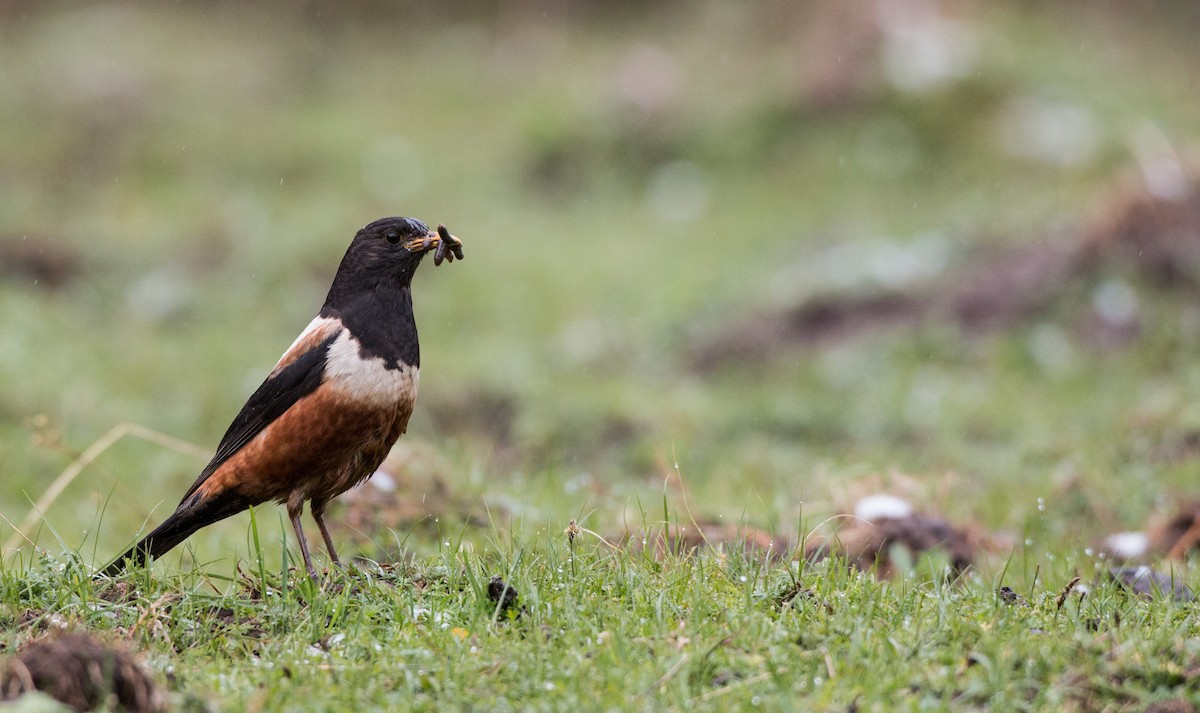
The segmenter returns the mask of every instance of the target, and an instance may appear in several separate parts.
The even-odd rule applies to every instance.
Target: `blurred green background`
[[[422,398],[390,469],[418,513],[361,541],[366,555],[405,539],[408,549],[432,548],[480,517],[500,530],[564,526],[573,516],[604,533],[686,506],[695,516],[798,533],[878,488],[898,488],[924,508],[999,533],[1043,532],[1046,548],[1082,548],[1107,531],[1132,528],[1196,493],[1200,374],[1196,361],[1200,230],[1191,160],[1199,133],[1200,6],[1193,3],[871,2],[439,3],[38,3],[0,2],[0,513],[15,525],[70,461],[118,423],[135,422],[211,450],[246,397],[316,310],[353,231],[379,216],[406,215],[447,225],[466,242],[465,262],[421,269],[414,290],[423,351]],[[204,460],[138,439],[123,439],[82,472],[28,535],[52,550],[61,542],[101,561],[170,512]],[[1180,238],[1164,272],[1109,253],[1051,283],[1036,310],[978,329],[942,309],[918,319],[859,312],[864,296],[916,296],[922,305],[996,274],[1003,295],[1016,250],[1035,266],[1064,246],[1112,244],[1104,233],[1148,196],[1180,207],[1182,218],[1146,229]],[[214,558],[246,553],[246,516],[193,537],[195,551]],[[833,305],[834,323],[820,338],[777,337],[815,300]],[[281,513],[267,508],[268,536],[284,538]]]

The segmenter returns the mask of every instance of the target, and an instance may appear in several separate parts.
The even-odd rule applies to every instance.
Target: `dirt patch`
[[[899,563],[897,559],[903,553],[910,564],[922,554],[932,550],[940,550],[945,553],[954,576],[958,576],[974,563],[979,551],[981,537],[964,528],[957,527],[937,516],[914,514],[905,517],[876,519],[872,522],[854,518],[833,536],[816,536],[806,544],[805,557],[811,561],[818,561],[834,555],[841,556],[859,570],[868,571],[876,567],[879,576],[890,577],[897,573]]]
[[[89,635],[76,633],[51,636],[35,640],[24,646],[16,656],[5,662],[0,673],[0,700],[11,701],[32,690],[42,691],[77,711],[117,708],[135,713],[160,711],[165,710],[165,696],[132,655],[122,649],[103,643]]]
[[[767,357],[775,352],[801,346],[819,346],[882,330],[933,323],[958,325],[965,333],[982,333],[1003,329],[1042,318],[1078,290],[1080,283],[1099,285],[1107,275],[1125,274],[1161,288],[1200,293],[1200,163],[1188,169],[1179,166],[1180,178],[1171,191],[1151,187],[1152,181],[1121,176],[1104,196],[1098,209],[1068,232],[1050,234],[1032,243],[1005,250],[985,250],[935,281],[921,283],[902,289],[865,294],[818,295],[783,310],[737,318],[737,324],[700,341],[693,353],[693,365],[702,372],[725,364]],[[1087,341],[1105,344],[1126,342],[1138,334],[1138,314],[1094,307],[1075,311],[1076,328]]]
[[[1148,533],[1150,551],[1177,560],[1183,560],[1200,548],[1200,500],[1183,504],[1173,515],[1159,521],[1151,523]]]
[[[922,320],[930,306],[917,295],[883,294],[862,296],[825,296],[812,299],[782,313],[753,316],[739,320],[739,325],[724,332],[702,344],[695,355],[695,365],[704,372],[722,364],[761,358],[789,344],[818,346],[841,341],[858,334]]]
[[[40,610],[27,608],[20,613],[13,622],[13,626],[17,629],[31,629],[38,632],[57,631],[64,631],[71,625],[61,614]]]
[[[256,616],[242,615],[228,607],[216,606],[206,612],[215,625],[241,634],[247,637],[259,639],[265,638],[267,632],[262,626],[260,622]]]
[[[1144,562],[1151,558],[1167,558],[1178,561],[1185,561],[1200,550],[1200,501],[1190,501],[1180,504],[1173,512],[1156,514],[1151,518],[1144,531],[1121,532],[1112,534],[1099,543],[1098,549],[1107,557],[1116,562]]]
[[[1152,188],[1146,183],[1123,178],[1108,192],[1100,207],[1088,220],[1080,247],[1084,259],[1082,267],[1092,269],[1103,263],[1123,263],[1133,266],[1155,281],[1175,286],[1200,287],[1200,160],[1185,166],[1178,166],[1179,178],[1174,188],[1167,192]]]
[[[76,248],[64,240],[47,236],[11,234],[0,236],[0,277],[21,284],[53,291],[64,288],[79,275],[83,261]]]

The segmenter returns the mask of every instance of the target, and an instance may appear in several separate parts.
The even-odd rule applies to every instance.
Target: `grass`
[[[228,710],[435,708],[697,710],[816,708],[846,710],[1126,708],[1190,694],[1197,658],[1195,609],[1164,597],[1138,598],[1101,577],[1084,598],[1064,591],[1078,562],[1046,562],[1040,582],[1011,603],[998,596],[995,583],[975,576],[951,586],[935,563],[895,582],[883,582],[833,561],[807,568],[714,554],[653,556],[612,549],[586,536],[573,543],[557,531],[518,541],[498,532],[478,547],[453,546],[406,564],[362,566],[333,574],[319,590],[306,577],[244,567],[224,592],[209,585],[226,579],[214,566],[207,575],[134,573],[118,590],[94,585],[87,564],[76,557],[48,557],[0,575],[5,620],[22,620],[18,636],[49,624],[119,632],[144,646],[150,666],[169,670],[173,702],[186,709],[215,703]],[[519,594],[516,605],[505,611],[486,594],[491,577],[500,576]],[[1026,566],[1017,552],[1009,568]]]
[[[691,367],[696,346],[728,325],[811,296],[870,292],[898,261],[953,271],[990,247],[1044,241],[1086,221],[1136,166],[1129,137],[1151,125],[1181,148],[1200,135],[1194,91],[1195,11],[1164,0],[1146,11],[1009,4],[956,8],[973,34],[971,74],[916,95],[889,85],[872,66],[846,102],[821,106],[804,92],[825,51],[852,61],[848,43],[820,50],[821,11],[722,3],[546,13],[485,7],[401,16],[377,7],[315,18],[313,7],[14,5],[0,25],[0,249],[28,241],[75,258],[78,272],[57,289],[0,270],[0,364],[0,515],[17,524],[58,475],[118,423],[142,424],[183,443],[121,438],[81,471],[0,565],[0,643],[11,652],[55,618],[128,641],[182,706],[217,709],[524,708],[1141,710],[1154,701],[1195,695],[1198,633],[1191,605],[1127,595],[1104,576],[1108,563],[1091,554],[1101,536],[1142,526],[1193,496],[1200,379],[1195,295],[1115,265],[1097,281],[1066,285],[1062,301],[1030,321],[978,337],[936,323],[778,353],[705,373]],[[168,512],[246,396],[315,310],[354,227],[395,212],[446,224],[466,241],[467,261],[418,274],[415,299],[424,357],[421,403],[396,454],[403,494],[420,514],[368,534],[338,531],[345,550],[383,562],[332,575],[322,590],[284,572],[297,561],[281,512],[269,506],[201,532],[121,591],[91,583],[89,572]],[[963,581],[946,585],[936,553],[887,582],[828,563],[814,566],[705,550],[660,558],[562,534],[572,517],[596,534],[706,520],[800,538],[879,489],[898,489],[924,509],[993,534],[998,543]],[[1072,165],[1012,153],[999,127],[1027,99],[1084,109],[1094,132],[1094,150]],[[1099,346],[1079,329],[1106,281],[1133,290],[1141,331],[1134,341]],[[485,595],[493,575],[515,586],[525,613],[509,619]],[[666,89],[647,104],[621,88],[626,77],[664,76]],[[1059,592],[1078,575],[1091,589],[1058,605]],[[1195,585],[1190,562],[1153,563]],[[1002,602],[999,587],[1017,590],[1025,604]]]

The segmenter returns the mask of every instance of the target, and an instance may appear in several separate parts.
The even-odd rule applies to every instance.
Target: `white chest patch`
[[[347,331],[343,331],[329,347],[323,381],[344,392],[355,401],[375,406],[390,407],[414,403],[417,394],[419,381],[419,369],[406,364],[394,369],[387,369],[383,358],[364,359],[360,353],[360,343]]]

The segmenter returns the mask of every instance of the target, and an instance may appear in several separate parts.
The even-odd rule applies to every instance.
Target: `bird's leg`
[[[319,528],[331,560],[334,565],[340,566],[340,560],[338,556],[331,537],[326,526],[324,519],[325,502],[312,501],[311,506],[311,513]]]
[[[319,579],[312,564],[310,553],[306,539],[300,520],[302,512],[303,501],[299,501],[295,507],[289,499],[287,510],[294,529],[307,572],[313,581],[319,583]]]

